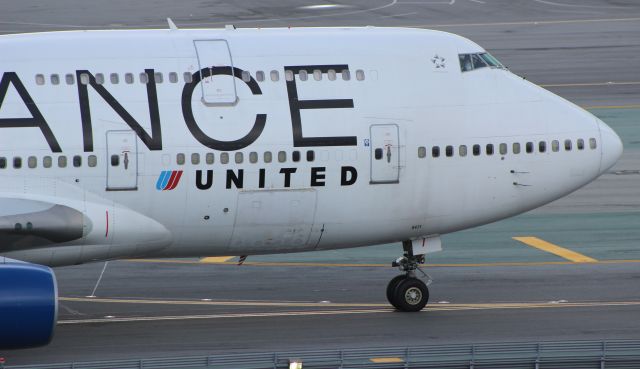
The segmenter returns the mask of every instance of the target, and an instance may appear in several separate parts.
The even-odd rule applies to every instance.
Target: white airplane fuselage
[[[396,242],[449,233],[506,218],[546,204],[589,183],[614,164],[623,150],[618,135],[590,113],[502,68],[485,67],[462,72],[459,55],[484,53],[483,49],[469,40],[448,33],[411,29],[361,28],[305,29],[173,30],[65,32],[0,36],[0,165],[0,229],[0,255],[52,266],[120,258],[267,254],[344,248]]]

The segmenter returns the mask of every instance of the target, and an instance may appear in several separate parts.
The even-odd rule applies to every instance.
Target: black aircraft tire
[[[396,309],[400,308],[395,304],[394,299],[394,295],[396,288],[400,282],[409,277],[403,274],[395,277],[390,281],[387,287],[386,291],[386,295],[387,299],[391,305],[393,305]]]
[[[422,310],[427,304],[429,297],[429,292],[425,283],[419,279],[415,278],[407,278],[399,283],[395,289],[394,298],[394,305],[398,310],[408,312],[416,312]]]

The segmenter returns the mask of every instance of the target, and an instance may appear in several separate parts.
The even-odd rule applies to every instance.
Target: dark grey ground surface
[[[437,263],[535,262],[542,265],[462,267],[432,267],[432,309],[416,314],[393,313],[386,305],[383,290],[395,271],[384,267],[270,266],[112,262],[97,293],[97,302],[61,300],[60,324],[54,342],[46,348],[0,353],[12,364],[278,350],[537,340],[640,338],[640,271],[639,254],[640,175],[615,175],[615,171],[640,169],[640,140],[636,140],[640,118],[640,3],[632,0],[475,0],[436,1],[396,0],[334,1],[342,7],[309,10],[303,6],[329,3],[322,0],[241,1],[167,0],[147,1],[25,0],[0,2],[0,33],[112,28],[165,27],[164,17],[172,17],[180,27],[218,27],[231,22],[239,27],[368,25],[383,26],[415,26],[440,29],[467,36],[492,52],[515,72],[591,110],[624,134],[626,153],[614,170],[581,191],[521,218],[450,237]],[[509,238],[528,228],[537,236],[602,260],[629,259],[625,262],[578,265],[552,264],[563,259],[522,246]],[[76,299],[90,294],[102,264],[57,269],[61,296]],[[364,249],[310,256],[296,255],[290,260],[334,263],[344,257],[350,262],[379,263],[391,260],[400,250]],[[87,319],[112,319],[131,318],[137,321],[87,323]]]

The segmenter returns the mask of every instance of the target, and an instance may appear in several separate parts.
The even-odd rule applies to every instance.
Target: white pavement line
[[[486,4],[486,3],[485,1],[477,0],[469,0],[469,1],[481,4]]]
[[[559,3],[546,0],[534,0],[535,2],[547,5],[550,5],[560,7],[586,8],[605,9],[629,9],[628,7],[616,6],[609,6],[587,5],[579,5],[573,4]]]
[[[119,317],[107,318],[71,320],[64,320],[58,321],[58,325],[79,324],[112,323],[119,322],[135,322],[158,321],[188,320],[203,319],[217,319],[240,318],[265,317],[303,316],[331,315],[358,314],[387,313],[394,311],[391,309],[372,310],[366,309],[364,310],[347,310],[319,311],[307,312],[309,311],[287,312],[259,313],[229,314],[190,315],[183,316],[129,317],[117,318]]]

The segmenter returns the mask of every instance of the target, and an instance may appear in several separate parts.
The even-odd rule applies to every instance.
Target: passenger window
[[[52,160],[51,156],[44,156],[43,159],[43,167],[46,168],[50,168],[52,165]]]
[[[319,81],[323,80],[322,79],[322,74],[321,70],[314,70],[313,72],[314,80]]]
[[[307,81],[308,79],[308,72],[305,70],[300,70],[298,74],[301,81]]]
[[[258,159],[258,155],[257,152],[250,152],[249,157],[250,164],[251,163],[257,163]]]
[[[577,146],[578,150],[583,150],[584,148],[584,140],[582,139],[578,139],[577,142]]]
[[[81,74],[80,75],[80,83],[83,85],[88,85],[90,80],[89,74],[83,73]]]
[[[185,83],[192,83],[193,81],[193,75],[189,72],[184,72],[183,74],[183,78]]]
[[[271,81],[275,82],[279,81],[279,72],[275,70],[272,70],[270,73],[270,75]]]
[[[337,77],[336,71],[332,69],[329,69],[327,73],[328,79],[331,81],[335,81]]]
[[[114,84],[118,84],[119,82],[119,75],[116,73],[111,73],[110,78],[111,83]]]
[[[554,152],[558,152],[559,150],[559,141],[557,140],[553,140],[552,143],[552,151]]]
[[[196,165],[200,164],[200,154],[198,153],[192,153],[191,156],[191,163],[192,165]]]
[[[281,164],[282,163],[286,161],[286,152],[284,151],[279,151],[278,154],[278,160]]]
[[[263,71],[257,71],[256,74],[256,80],[259,82],[263,82],[265,80],[265,76]]]
[[[475,156],[479,156],[481,152],[481,149],[479,144],[475,144],[472,149],[474,157]]]
[[[438,158],[440,155],[440,150],[439,146],[433,146],[432,149],[432,157],[434,158]]]
[[[507,144],[505,143],[501,143],[499,146],[499,151],[501,155],[506,155],[507,153]]]
[[[185,154],[183,153],[178,153],[176,156],[176,161],[177,165],[184,165],[186,161]]]
[[[0,169],[5,169],[7,166],[7,159],[4,157],[0,157]]]
[[[111,163],[111,166],[119,166],[119,162],[120,158],[119,155],[113,154],[110,159]],[[66,165],[66,157],[65,159],[65,167]]]
[[[241,152],[236,152],[235,155],[235,163],[239,164],[243,163],[243,153]]]
[[[383,156],[383,149],[381,148],[376,148],[374,152],[374,156],[376,160],[381,160]]]
[[[128,84],[133,84],[134,82],[134,77],[132,73],[126,73],[125,76],[125,82]]]
[[[228,164],[229,160],[229,154],[225,152],[220,154],[220,158],[221,164]]]
[[[486,147],[486,154],[489,155],[489,156],[494,154],[494,145],[492,144],[487,144]]]
[[[294,74],[292,70],[286,70],[285,73],[285,80],[288,81],[293,81],[294,79]]]
[[[247,71],[242,71],[241,75],[241,79],[245,82],[249,82],[251,81],[251,77],[249,72]]]
[[[22,158],[20,157],[14,157],[13,160],[13,167],[16,169],[20,169],[22,166]]]
[[[592,149],[596,149],[597,147],[597,143],[595,138],[590,138],[589,140],[590,148]]]
[[[365,73],[364,71],[359,69],[359,70],[356,71],[356,78],[358,81],[362,81],[365,80]]]
[[[95,80],[96,84],[101,85],[103,85],[105,80],[104,77],[105,76],[101,73],[97,73],[95,76]]]
[[[37,74],[35,77],[36,84],[39,85],[44,85],[45,83],[45,78],[43,74]]]
[[[169,82],[172,83],[177,83],[178,81],[178,76],[176,72],[170,72],[169,75]]]
[[[96,167],[97,165],[97,156],[93,155],[89,155],[88,158],[88,166],[91,167]]]
[[[534,147],[533,142],[527,142],[525,146],[526,153],[533,153],[534,149]]]
[[[67,85],[73,85],[75,82],[75,76],[72,74],[66,74],[65,78]]]
[[[445,151],[446,156],[448,157],[452,157],[454,152],[454,150],[453,146],[446,146]]]
[[[572,147],[572,141],[569,139],[565,140],[564,143],[565,151],[571,151]]]
[[[516,143],[518,142],[514,143],[513,142],[512,149],[513,154],[519,154],[521,152],[521,148],[520,143]]]
[[[544,141],[540,141],[538,147],[540,153],[545,153],[546,151],[546,142]]]
[[[214,154],[212,153],[207,153],[206,156],[205,161],[206,159],[206,164],[210,165],[214,163]]]
[[[306,152],[306,158],[307,162],[313,162],[315,159],[315,152],[312,150],[310,150]]]
[[[160,72],[155,72],[154,74],[154,78],[155,82],[159,84],[163,83],[163,74]]]
[[[342,71],[342,79],[345,81],[349,81],[351,79],[350,72],[348,69],[346,69]]]
[[[301,156],[299,151],[293,151],[292,156],[293,163],[294,162],[299,162]]]
[[[149,80],[148,75],[145,73],[140,73],[139,77],[140,83],[144,84],[148,84]]]
[[[53,74],[50,76],[51,84],[54,85],[59,85],[60,81],[60,78],[58,74]]]
[[[426,156],[426,147],[425,147],[422,146],[418,148],[418,157],[421,158],[425,158]]]
[[[469,54],[460,54],[459,57],[461,71],[464,72],[473,70],[473,65],[471,59],[471,55]]]
[[[30,156],[28,159],[28,167],[32,169],[37,167],[37,158],[34,156]]]
[[[466,157],[467,153],[467,147],[466,145],[463,145],[459,146],[459,156],[464,157]]]
[[[264,152],[263,157],[264,162],[267,163],[271,163],[272,161],[272,153],[268,151],[266,152]]]
[[[73,158],[73,166],[76,167],[80,167],[82,164],[82,157],[78,155],[75,155]]]
[[[67,165],[67,160],[66,156],[63,155],[58,157],[58,167],[61,168],[65,168]],[[119,159],[119,157],[118,155],[114,155],[116,158],[116,166]],[[113,162],[113,156],[112,158],[112,164]]]

